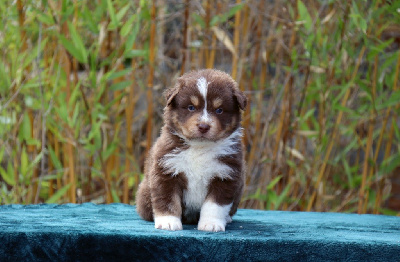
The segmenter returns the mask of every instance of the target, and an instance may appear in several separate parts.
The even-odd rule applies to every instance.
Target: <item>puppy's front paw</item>
[[[155,228],[158,229],[171,230],[173,231],[178,230],[182,230],[182,223],[180,219],[180,218],[173,216],[158,216],[160,217],[155,217],[154,222],[155,220]]]
[[[208,218],[206,219],[200,219],[198,226],[198,230],[206,231],[210,232],[214,232],[225,231],[226,220],[224,220],[213,218]]]

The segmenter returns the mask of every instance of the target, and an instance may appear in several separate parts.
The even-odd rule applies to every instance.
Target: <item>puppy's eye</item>
[[[218,114],[222,114],[223,111],[222,108],[218,108],[218,110],[217,108],[215,112]]]
[[[188,110],[192,112],[195,111],[195,107],[193,105],[189,105],[188,108]]]

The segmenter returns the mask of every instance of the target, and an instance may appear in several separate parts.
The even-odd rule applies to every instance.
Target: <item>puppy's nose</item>
[[[210,125],[206,124],[202,124],[204,123],[198,125],[198,127],[199,131],[204,134],[205,133],[207,133],[209,131],[210,127]]]

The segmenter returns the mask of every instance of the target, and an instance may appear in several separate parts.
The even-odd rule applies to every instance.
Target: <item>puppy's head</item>
[[[247,100],[246,96],[239,90],[236,82],[227,74],[221,71],[209,69],[194,71],[185,74],[178,79],[176,85],[165,92],[167,103],[164,114],[166,124],[181,136],[188,140],[208,140],[215,141],[227,137],[240,126],[241,114],[240,110],[244,110],[246,106]]]

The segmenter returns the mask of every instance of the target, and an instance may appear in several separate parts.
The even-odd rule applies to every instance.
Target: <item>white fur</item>
[[[182,223],[180,219],[180,218],[173,216],[157,216],[159,217],[155,217],[154,222],[155,220],[155,228],[159,229],[170,230],[174,230],[172,231],[178,230],[182,230]]]
[[[186,175],[188,183],[187,188],[184,192],[183,199],[187,212],[191,212],[193,209],[199,211],[204,203],[208,188],[208,184],[214,177],[218,177],[222,179],[230,178],[231,168],[218,160],[219,156],[231,155],[237,153],[237,149],[232,147],[239,141],[242,134],[242,130],[240,127],[228,137],[215,142],[211,141],[186,141],[186,143],[189,147],[188,149],[180,150],[175,150],[163,157],[160,163],[170,172],[175,176],[182,172]]]
[[[200,121],[204,122],[205,123],[209,124],[213,121],[212,120],[209,115],[207,111],[207,104],[205,104],[205,106],[203,110],[203,114],[201,116]]]
[[[205,103],[203,111],[203,113],[200,120],[206,123],[210,123],[211,121],[211,119],[207,111],[207,96],[208,84],[205,78],[203,77],[202,77],[197,80],[197,87],[202,96],[203,96]]]
[[[208,85],[208,84],[205,78],[203,77],[202,77],[197,80],[197,87],[199,91],[203,97],[206,102],[207,93]]]
[[[210,201],[206,201],[203,205],[201,209],[200,218],[198,225],[198,229],[204,231],[216,232],[221,231],[225,231],[226,224],[232,221],[229,215],[230,210],[232,206],[232,203],[228,205],[219,205],[215,203]]]

